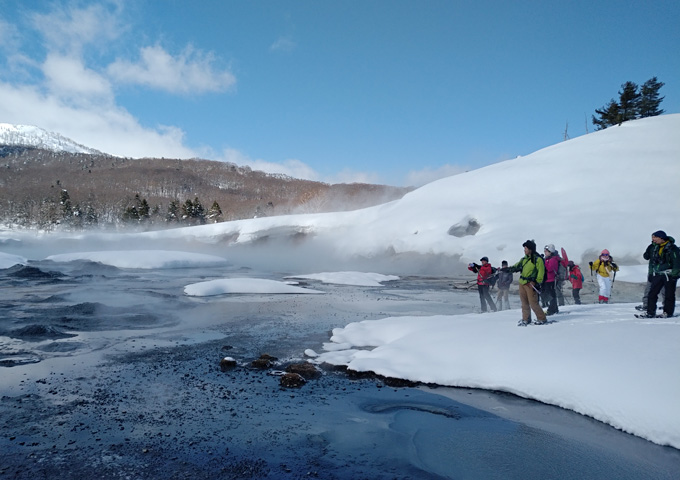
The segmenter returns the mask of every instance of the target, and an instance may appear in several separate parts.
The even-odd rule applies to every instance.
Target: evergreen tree
[[[619,99],[618,103],[612,99],[608,104],[601,108],[594,111],[598,116],[592,115],[592,121],[595,126],[597,131],[614,125],[619,125],[624,122],[629,120],[659,115],[665,112],[659,108],[659,106],[664,97],[659,97],[659,90],[665,84],[654,77],[643,84],[641,91],[635,83],[629,81],[623,84],[619,92]]]
[[[626,121],[638,118],[639,104],[641,95],[638,91],[638,85],[629,81],[622,85],[621,90],[619,93],[619,124]]]
[[[609,103],[600,109],[596,109],[595,111],[598,117],[592,116],[592,121],[596,128],[596,130],[601,130],[620,123],[620,108],[618,103],[612,99]]]
[[[62,219],[66,220],[68,221],[71,216],[72,212],[72,205],[70,199],[70,195],[66,189],[62,189],[60,193],[60,198],[59,203],[61,207]]]
[[[639,117],[642,118],[661,115],[665,111],[658,108],[665,97],[659,97],[659,89],[664,86],[664,83],[657,80],[657,77],[653,77],[644,83],[641,88],[641,95],[639,105]]]
[[[168,210],[166,216],[166,222],[178,222],[180,219],[180,213],[181,215],[179,201],[177,200],[172,200],[168,206]]]
[[[85,213],[83,220],[84,226],[94,226],[98,224],[98,215],[95,209],[92,205],[87,205]]]
[[[217,201],[214,201],[208,213],[208,218],[212,223],[216,223],[221,219],[222,215],[222,211]]]
[[[149,207],[148,202],[144,199],[140,198],[139,194],[136,194],[130,205],[127,206],[123,212],[122,219],[127,222],[132,222],[136,223],[145,220],[149,218]]]
[[[80,229],[83,227],[84,214],[79,204],[77,204],[73,207],[70,219],[70,226]]]
[[[142,199],[139,201],[138,212],[140,221],[148,221],[150,217],[150,207],[146,199]],[[135,197],[139,200],[139,196]]]
[[[181,213],[181,219],[189,224],[193,218],[194,206],[193,202],[189,199],[188,198],[182,206]]]
[[[205,210],[198,197],[195,197],[193,204],[193,213],[192,218],[195,223],[204,224],[206,223],[206,217]]]

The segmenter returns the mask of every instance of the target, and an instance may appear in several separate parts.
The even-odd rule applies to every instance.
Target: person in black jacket
[[[663,290],[665,294],[662,317],[673,317],[675,306],[675,292],[680,271],[680,250],[675,244],[673,238],[668,236],[664,231],[658,230],[652,234],[652,244],[642,256],[649,261],[648,280],[650,284],[647,306],[647,317],[656,317],[656,305],[659,293]]]

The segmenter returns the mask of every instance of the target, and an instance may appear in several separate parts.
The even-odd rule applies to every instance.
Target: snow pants
[[[648,275],[648,281],[647,281],[643,296],[642,302],[643,310],[647,310],[649,294],[650,291],[652,286],[652,277]],[[664,302],[665,296],[665,291],[663,288],[660,292],[661,300],[662,304]]]
[[[496,299],[497,306],[498,310],[503,310],[503,300],[505,300],[505,309],[510,309],[509,300],[509,288],[499,288]]]
[[[492,311],[496,311],[496,306],[491,297],[489,290],[490,289],[489,285],[478,285],[478,289],[480,300],[482,313],[487,311],[487,302]]]
[[[557,298],[555,290],[555,281],[551,282],[545,282],[542,287],[541,294],[544,297],[548,307],[547,312],[548,315],[552,315],[558,313],[558,309]]]
[[[538,320],[542,322],[547,320],[546,315],[539,303],[538,294],[530,283],[519,285],[519,293],[522,311],[522,320],[528,323],[531,319],[531,311],[534,312]]]
[[[652,316],[656,316],[656,305],[659,293],[663,290],[665,292],[665,296],[663,304],[663,312],[669,317],[674,314],[675,306],[675,294],[678,278],[669,276],[663,275],[655,275],[648,277],[651,284],[648,298],[647,311],[648,315]]]
[[[573,298],[576,305],[580,305],[581,304],[580,293],[581,288],[574,288],[572,291]]]
[[[611,296],[612,280],[610,277],[604,277],[598,274],[597,278],[599,286],[599,295],[601,304],[603,300],[606,304]]]
[[[564,281],[556,281],[555,286],[555,292],[559,307],[560,306],[564,306],[565,304],[565,298],[563,292]]]

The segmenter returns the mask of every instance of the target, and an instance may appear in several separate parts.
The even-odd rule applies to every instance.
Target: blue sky
[[[680,1],[654,1],[416,1],[388,0],[316,1],[139,0],[131,1],[32,1],[0,0],[0,122],[33,125],[60,133],[84,145],[122,156],[199,157],[233,162],[263,170],[334,183],[359,181],[397,185],[420,185],[431,180],[529,153],[564,140],[565,127],[571,139],[592,130],[591,115],[615,96],[626,80],[640,84],[655,76],[664,83],[662,108],[668,113],[680,113]]]

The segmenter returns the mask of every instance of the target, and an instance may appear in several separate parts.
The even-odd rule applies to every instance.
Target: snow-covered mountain
[[[0,146],[29,147],[43,149],[58,152],[62,151],[70,153],[103,154],[99,151],[82,145],[77,143],[72,140],[57,133],[47,131],[39,127],[27,125],[15,125],[4,123],[0,123]]]
[[[549,242],[563,248],[577,261],[594,260],[603,248],[608,248],[622,265],[642,263],[642,254],[653,232],[660,229],[680,238],[680,197],[677,193],[680,177],[680,113],[632,121],[551,146],[529,155],[435,181],[405,195],[402,199],[357,211],[261,218],[141,234],[148,239],[165,239],[186,236],[212,243],[254,244],[263,239],[306,236],[309,240],[305,246],[322,243],[344,258],[416,255],[438,258],[458,258],[466,264],[487,255],[495,265],[503,259],[516,261],[523,253],[521,244],[530,237],[541,247]]]

